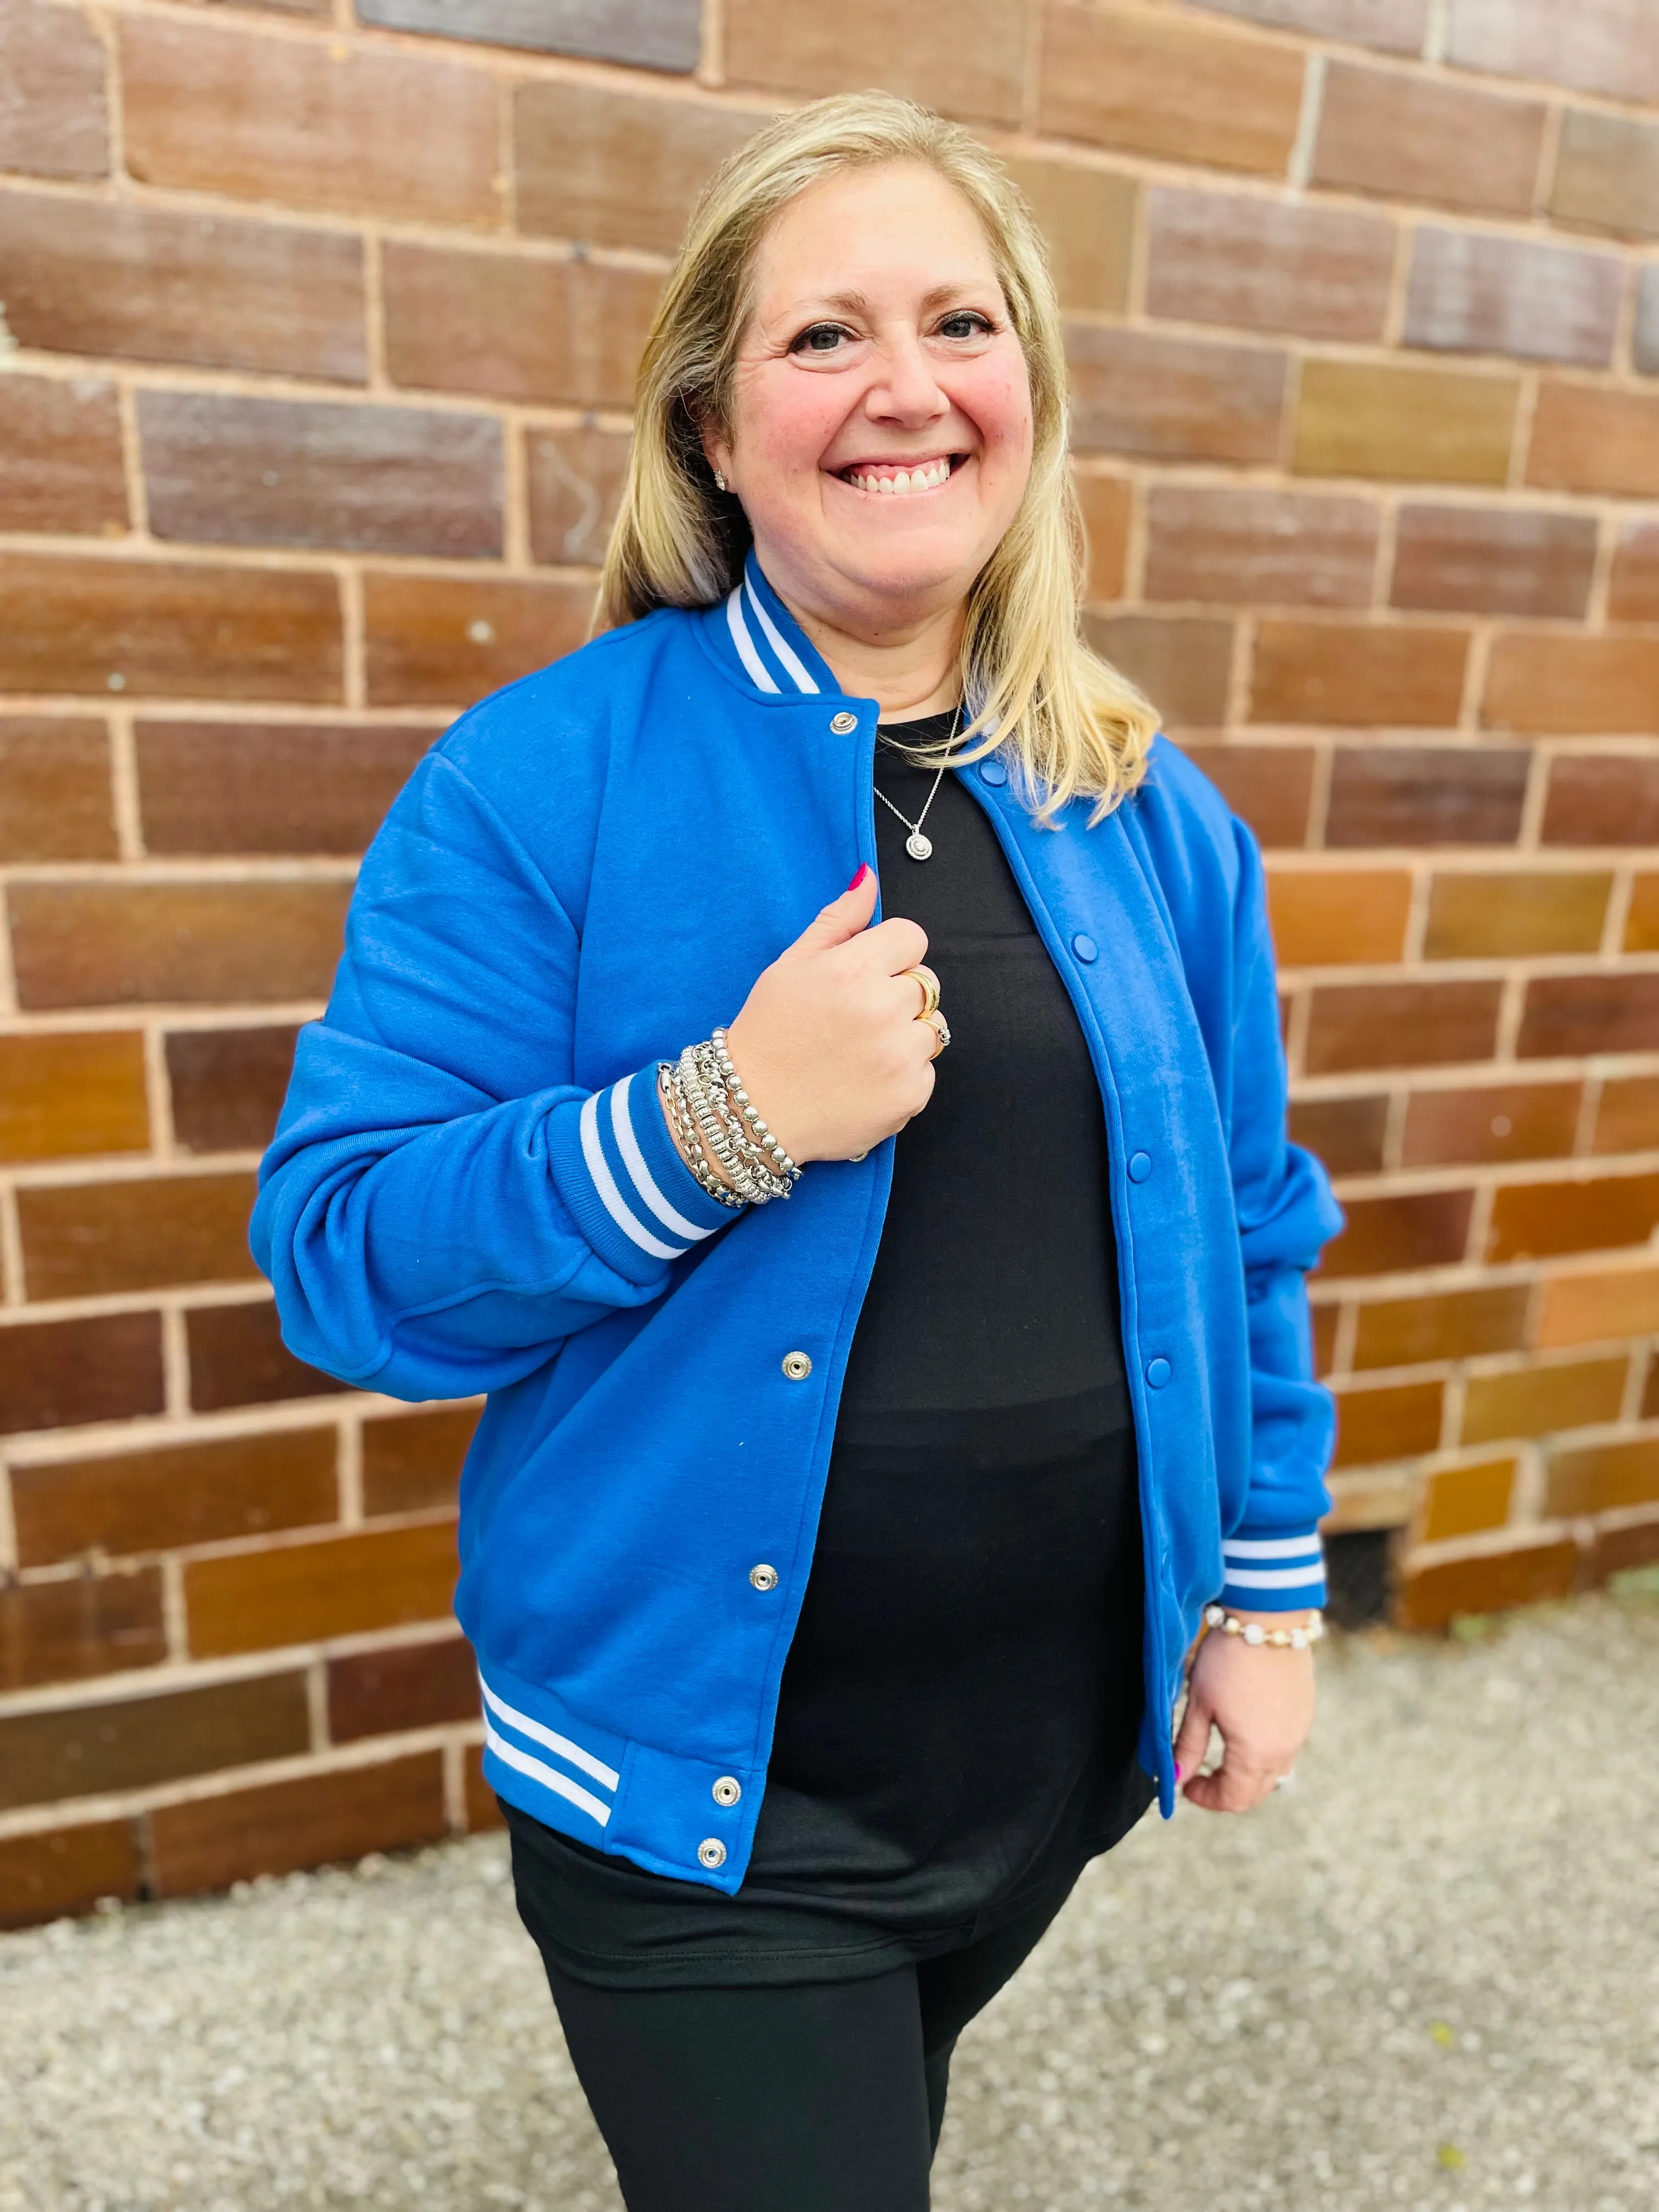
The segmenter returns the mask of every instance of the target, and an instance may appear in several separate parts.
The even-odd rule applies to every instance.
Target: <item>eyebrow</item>
[[[821,295],[816,303],[811,299],[801,302],[793,312],[798,313],[810,311],[816,306],[851,314],[868,313],[870,302],[866,295],[855,290],[828,295]],[[974,289],[982,279],[965,277],[937,286],[926,294],[921,303],[925,311]]]

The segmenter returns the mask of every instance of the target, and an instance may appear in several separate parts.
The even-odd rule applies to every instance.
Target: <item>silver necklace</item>
[[[924,834],[923,824],[936,796],[949,762],[948,755],[941,763],[920,816],[914,821],[905,815],[876,787],[873,793],[900,821],[910,833],[905,842],[905,852],[915,862],[924,862],[932,857],[933,848],[933,841]],[[960,709],[959,706],[947,744],[953,744],[960,725]]]

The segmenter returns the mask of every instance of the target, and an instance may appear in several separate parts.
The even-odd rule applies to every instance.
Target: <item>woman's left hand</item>
[[[1246,1644],[1238,1636],[1210,1632],[1200,1639],[1192,1666],[1185,1714],[1174,1753],[1178,1774],[1187,1776],[1182,1793],[1190,1802],[1213,1812],[1243,1812],[1259,1803],[1292,1768],[1311,1727],[1316,1703],[1313,1651]],[[1197,1771],[1207,1753],[1212,1723],[1219,1729],[1225,1747],[1223,1763],[1207,1776]],[[1260,1620],[1266,1626],[1286,1626],[1285,1615],[1240,1613],[1241,1620]]]

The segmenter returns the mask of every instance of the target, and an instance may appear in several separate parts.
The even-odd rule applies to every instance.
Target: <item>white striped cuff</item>
[[[1230,1607],[1266,1611],[1286,1611],[1322,1607],[1326,1601],[1326,1584],[1322,1540],[1316,1528],[1297,1534],[1255,1537],[1237,1535],[1223,1540],[1224,1580],[1219,1601]]]
[[[639,1278],[644,1262],[663,1264],[675,1261],[735,1217],[702,1189],[683,1160],[667,1129],[657,1093],[654,1064],[585,1099],[576,1117],[580,1168],[566,1187],[581,1225],[602,1258],[632,1279]]]

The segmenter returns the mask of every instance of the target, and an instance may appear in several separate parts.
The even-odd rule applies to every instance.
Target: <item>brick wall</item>
[[[1338,1174],[1351,1225],[1316,1286],[1322,1363],[1342,1395],[1335,1528],[1390,1534],[1407,1622],[1559,1592],[1659,1552],[1659,12],[1649,0],[357,0],[213,5],[0,1],[0,848],[6,918],[0,979],[0,1908],[20,1918],[115,1893],[172,1893],[486,1822],[466,1652],[447,1622],[455,1476],[475,1408],[413,1410],[336,1388],[285,1354],[243,1227],[296,1025],[325,994],[356,856],[417,754],[462,704],[579,640],[624,446],[632,361],[690,191],[718,156],[780,104],[877,80],[970,119],[1007,151],[1050,234],[1073,334],[1078,462],[1092,534],[1093,634],[1138,678],[1267,845],[1300,1133]]]

